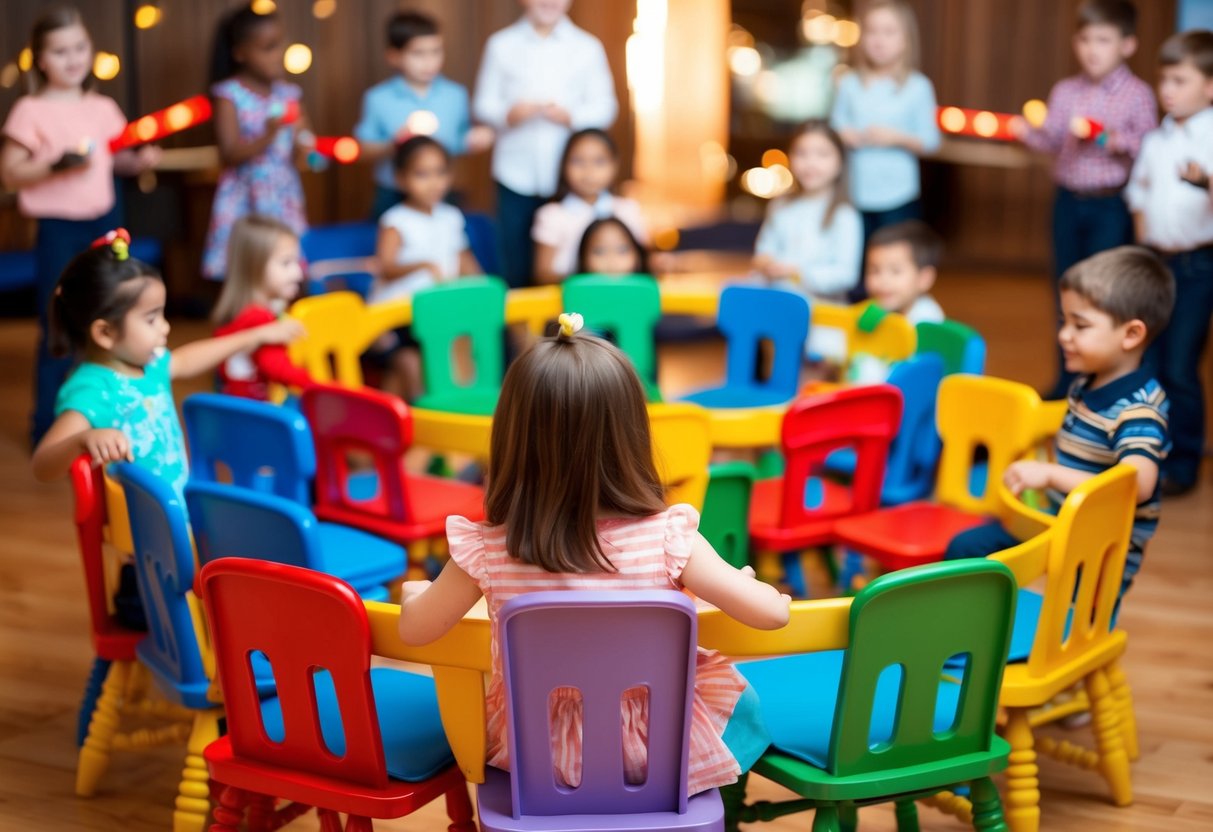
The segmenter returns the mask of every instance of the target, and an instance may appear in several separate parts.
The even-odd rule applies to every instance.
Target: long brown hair
[[[798,141],[806,136],[815,134],[824,136],[835,148],[839,155],[840,165],[838,177],[834,181],[832,194],[823,219],[823,228],[829,228],[839,207],[849,204],[849,188],[847,170],[848,155],[846,147],[838,133],[823,119],[810,119],[800,126],[793,135],[788,146],[790,155]],[[801,192],[800,183],[795,181],[793,195]]]
[[[26,73],[25,84],[28,94],[37,94],[49,83],[46,75],[38,65],[39,57],[45,49],[48,36],[55,31],[77,25],[83,27],[91,43],[91,39],[79,10],[70,6],[61,6],[49,10],[38,17],[32,27],[29,44],[32,59],[30,71]],[[86,91],[92,88],[96,79],[90,70],[83,83],[83,87]]]
[[[628,358],[608,341],[585,334],[542,339],[515,360],[505,376],[492,426],[489,478],[485,501],[488,523],[506,527],[506,547],[511,557],[556,573],[589,573],[615,570],[598,541],[597,520],[604,515],[647,517],[665,509],[661,484],[652,457],[652,444],[643,388]]]
[[[898,68],[894,74],[899,84],[904,84],[911,73],[918,69],[920,62],[920,43],[917,19],[913,10],[905,0],[871,0],[863,6],[862,18],[866,19],[874,10],[887,9],[894,13],[902,27],[905,39],[905,49]],[[866,83],[873,69],[863,48],[861,39],[860,47],[856,53],[856,62],[861,79]]]
[[[251,302],[253,294],[261,285],[264,280],[268,263],[279,240],[284,236],[297,239],[295,232],[281,221],[264,215],[251,214],[237,219],[230,233],[227,254],[227,271],[223,288],[212,315],[213,322],[217,325],[222,325],[232,320]]]

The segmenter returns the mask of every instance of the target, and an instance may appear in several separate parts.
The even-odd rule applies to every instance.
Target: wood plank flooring
[[[1,320],[0,325],[0,832],[12,829],[149,831],[167,829],[185,751],[174,746],[151,753],[116,754],[97,797],[85,800],[73,797],[76,711],[91,658],[67,484],[39,485],[28,473],[26,435],[33,325],[25,321]],[[1136,697],[1143,755],[1133,769],[1136,803],[1125,810],[1111,806],[1100,778],[1046,760],[1042,762],[1043,828],[1047,830],[1168,830],[1179,832],[1213,829],[1213,502],[1208,469],[1198,492],[1166,503],[1161,528],[1126,607],[1123,622],[1132,637],[1125,666]],[[1053,313],[1046,280],[1029,277],[949,274],[941,280],[938,296],[950,315],[978,327],[990,345],[990,372],[1039,386],[1048,381]],[[721,350],[703,346],[678,346],[662,351],[662,383],[675,394],[721,371]],[[411,817],[377,826],[386,830],[444,830],[445,818],[440,802]],[[893,830],[892,812],[878,807],[861,811],[862,830]],[[921,818],[923,829],[961,829],[959,822],[923,808]],[[771,832],[808,830],[812,818],[799,814],[771,823]],[[782,789],[754,777],[750,797],[778,799]],[[197,323],[180,325],[171,336],[175,343],[204,334]],[[288,829],[316,829],[312,815],[295,821]],[[1072,741],[1090,743],[1085,731],[1065,732]]]

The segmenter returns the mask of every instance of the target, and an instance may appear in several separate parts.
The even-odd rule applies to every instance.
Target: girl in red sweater
[[[299,239],[290,227],[275,219],[258,215],[247,215],[236,222],[231,233],[227,258],[228,270],[224,287],[213,314],[217,336],[252,328],[276,320],[288,303],[298,295],[304,279]],[[238,353],[222,364],[218,370],[221,393],[268,401],[270,382],[302,390],[315,384],[307,372],[290,361],[286,347],[282,345],[264,345],[251,352]]]

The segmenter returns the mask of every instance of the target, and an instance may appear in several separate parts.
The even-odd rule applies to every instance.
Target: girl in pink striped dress
[[[580,315],[561,315],[561,334],[540,341],[516,360],[507,372],[494,418],[484,524],[452,516],[446,523],[451,559],[435,582],[406,582],[402,589],[401,638],[408,644],[425,644],[445,633],[484,595],[493,627],[492,674],[486,700],[489,766],[509,768],[504,689],[498,647],[497,618],[503,603],[525,592],[570,589],[616,590],[686,589],[747,625],[768,630],[786,625],[790,598],[725,563],[697,531],[698,513],[688,505],[665,506],[653,459],[644,390],[627,357],[603,339],[580,334]],[[730,783],[751,766],[769,743],[753,691],[726,658],[699,649],[690,743],[688,795]],[[556,771],[568,786],[581,782],[581,710],[575,692],[552,702],[552,745]],[[647,700],[641,696],[623,701],[625,772],[629,782],[644,782],[647,768]]]

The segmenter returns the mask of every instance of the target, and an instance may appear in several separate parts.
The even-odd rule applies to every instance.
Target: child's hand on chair
[[[1023,491],[1030,489],[1044,489],[1050,486],[1053,464],[1033,461],[1018,461],[1011,464],[1004,473],[1003,481],[1012,494],[1018,497]]]

